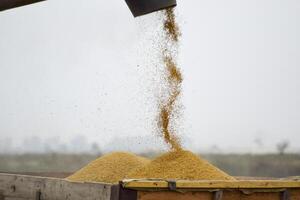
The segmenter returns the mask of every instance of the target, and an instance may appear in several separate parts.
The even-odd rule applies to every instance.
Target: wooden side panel
[[[300,200],[300,188],[298,189],[289,190],[290,196],[290,200]]]
[[[259,192],[248,194],[244,194],[243,192],[237,191],[225,191],[222,200],[280,200],[281,198],[281,194],[278,192]]]
[[[176,192],[162,191],[160,192],[138,192],[138,200],[212,200],[213,198],[213,197],[212,193],[208,192],[190,192],[182,193]]]
[[[166,191],[152,192],[147,192],[139,191],[138,194],[138,200],[214,200],[214,193],[212,192],[189,192],[183,193]],[[281,192],[252,192],[246,193],[241,191],[235,190],[226,190],[228,191],[224,191],[221,200],[281,200],[282,194]],[[300,189],[298,190],[289,190],[290,200],[300,200]]]
[[[45,200],[80,200],[84,199],[89,200],[110,200],[111,190],[112,185],[101,184],[95,183],[74,183],[70,182],[60,179],[26,176],[16,175],[0,174],[0,190],[5,198],[4,200],[7,200],[7,198],[16,199],[20,198],[30,200],[42,199]]]

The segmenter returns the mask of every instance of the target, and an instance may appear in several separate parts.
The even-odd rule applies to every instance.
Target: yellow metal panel
[[[249,180],[245,181],[194,181],[178,181],[176,185],[179,188],[222,188],[227,189],[225,188],[231,189],[246,188],[250,189],[251,188],[257,189],[262,188],[296,188],[300,187],[300,182],[298,181],[282,181],[272,180],[268,181],[264,180]]]
[[[194,181],[176,180],[176,188],[179,189],[217,189],[215,188],[222,189],[262,189],[295,188],[300,188],[300,181],[280,180],[254,180],[222,181]],[[151,188],[164,189],[168,188],[168,180],[124,180],[122,185],[126,188]]]

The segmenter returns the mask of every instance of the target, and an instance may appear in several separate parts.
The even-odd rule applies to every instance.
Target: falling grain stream
[[[183,80],[182,75],[177,65],[176,55],[171,54],[173,51],[177,51],[177,43],[179,42],[179,38],[181,34],[176,20],[173,8],[169,8],[164,11],[165,16],[163,29],[165,33],[166,37],[165,45],[162,46],[161,53],[163,58],[163,62],[165,66],[165,75],[167,78],[167,92],[168,96],[166,101],[161,101],[159,105],[159,113],[158,126],[160,130],[165,142],[170,146],[171,150],[182,150],[180,140],[174,129],[172,129],[171,122],[172,118],[176,118],[179,113],[176,109],[176,103],[181,93],[181,84]]]

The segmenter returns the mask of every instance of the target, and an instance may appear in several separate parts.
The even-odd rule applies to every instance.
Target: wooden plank
[[[298,189],[291,189],[290,191],[289,189],[290,200],[300,200],[300,190]]]
[[[89,200],[110,200],[111,193],[111,189],[112,185],[108,184],[94,183],[79,183],[71,182],[61,179],[52,178],[36,177],[21,175],[0,174],[0,191],[3,191],[3,196],[11,198],[22,198],[36,200],[37,192],[40,191],[40,198],[50,200],[80,200],[84,199]]]

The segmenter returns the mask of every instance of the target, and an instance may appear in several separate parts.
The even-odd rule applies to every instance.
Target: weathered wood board
[[[84,200],[82,199],[91,200],[110,200],[111,193],[111,189],[112,185],[108,184],[94,183],[79,183],[69,182],[65,180],[61,179],[52,178],[36,177],[21,175],[0,174],[0,200],[26,199],[29,200]]]

